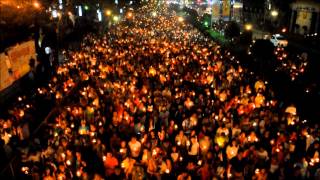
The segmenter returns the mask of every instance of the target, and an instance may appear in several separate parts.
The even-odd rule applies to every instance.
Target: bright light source
[[[82,7],[80,5],[78,8],[78,16],[81,17],[82,15]]]
[[[178,17],[178,21],[181,22],[185,21],[184,20],[183,17]]]
[[[252,30],[252,24],[246,24],[245,26],[245,30],[249,31]]]
[[[133,14],[132,12],[128,12],[127,15],[128,18],[132,18]]]
[[[40,4],[38,2],[34,2],[33,5],[35,8],[40,8]]]
[[[157,16],[157,13],[156,12],[152,12],[152,16],[155,16],[153,17]]]
[[[84,7],[85,10],[88,10],[89,8],[86,4]]]
[[[271,16],[276,17],[278,16],[278,11],[274,10],[271,11]]]
[[[284,33],[288,30],[286,28],[282,28],[281,32],[282,30],[282,33]]]
[[[63,4],[63,1],[61,0],[57,1],[60,3],[58,4]]]
[[[114,16],[113,19],[115,22],[119,21],[119,17],[118,16]]]
[[[53,18],[57,18],[58,16],[57,10],[53,10],[52,12],[52,16]]]
[[[132,5],[133,3],[133,1],[130,1],[129,4]]]
[[[239,9],[243,8],[243,4],[239,2],[235,2],[233,6],[234,9]]]
[[[121,14],[123,13],[123,9],[121,7],[119,11],[120,11],[120,15]]]
[[[100,10],[97,10],[98,21],[101,22],[102,20],[102,14]]]
[[[46,47],[45,50],[45,52],[46,54],[50,54],[52,51],[50,47]]]
[[[107,16],[110,16],[112,14],[111,10],[106,10],[106,12],[105,12]]]
[[[61,3],[59,6],[59,9],[63,9],[63,5]]]
[[[118,4],[118,0],[116,0],[114,1],[117,6]]]

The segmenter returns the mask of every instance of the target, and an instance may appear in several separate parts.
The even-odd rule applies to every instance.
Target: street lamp
[[[108,16],[110,16],[112,14],[111,10],[106,10],[105,14]]]
[[[271,11],[271,16],[273,17],[277,17],[278,15],[278,11],[274,10]]]
[[[251,31],[252,29],[252,24],[245,24],[245,30],[247,31]]]
[[[34,2],[33,5],[35,8],[40,8],[40,4],[38,2]]]
[[[119,21],[119,17],[118,16],[114,16],[113,19],[115,22]]]

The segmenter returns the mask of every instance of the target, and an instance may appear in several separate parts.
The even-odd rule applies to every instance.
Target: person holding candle
[[[237,156],[233,157],[230,161],[230,163],[229,168],[231,173],[235,178],[240,180],[244,179],[244,168],[246,163],[244,158],[243,157],[243,153],[242,151],[238,151],[238,152]]]
[[[132,137],[130,142],[128,144],[130,149],[131,155],[134,158],[138,158],[140,154],[141,147],[141,143],[138,141],[136,137]]]
[[[119,164],[117,159],[111,154],[113,153],[107,152],[106,158],[102,160],[104,161],[105,172],[107,177],[110,177],[114,172],[115,174],[115,167],[119,165],[117,164]]]
[[[239,150],[239,146],[238,146],[236,141],[234,138],[231,143],[231,144],[228,145],[226,149],[226,151],[227,159],[230,160],[236,156],[237,156],[238,150]]]
[[[191,137],[191,146],[189,151],[188,152],[189,157],[190,155],[190,159],[192,162],[196,162],[197,157],[199,154],[199,147],[200,147],[196,137]]]
[[[201,139],[200,139],[199,143],[200,145],[201,153],[202,155],[206,155],[208,152],[211,146],[211,142],[210,141],[209,136],[205,136]]]
[[[180,130],[178,135],[175,137],[175,141],[177,145],[178,146],[185,147],[186,146],[187,138],[184,134],[184,131],[182,130]]]

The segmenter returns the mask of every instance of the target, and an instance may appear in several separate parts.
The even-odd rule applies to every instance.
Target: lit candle
[[[155,148],[152,152],[152,155],[157,155],[157,152]]]
[[[71,161],[69,160],[67,160],[66,163],[69,167],[71,165]]]
[[[181,155],[179,159],[181,161],[183,161],[183,157]]]
[[[186,143],[187,146],[190,146],[190,142],[189,139]]]
[[[77,170],[76,174],[79,178],[81,175],[81,171],[79,170]]]

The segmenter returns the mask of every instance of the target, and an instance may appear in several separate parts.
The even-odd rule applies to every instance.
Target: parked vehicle
[[[288,44],[288,42],[285,38],[285,37],[279,34],[274,34],[276,35],[272,35],[270,39],[270,40],[273,44],[275,46],[286,47]]]

